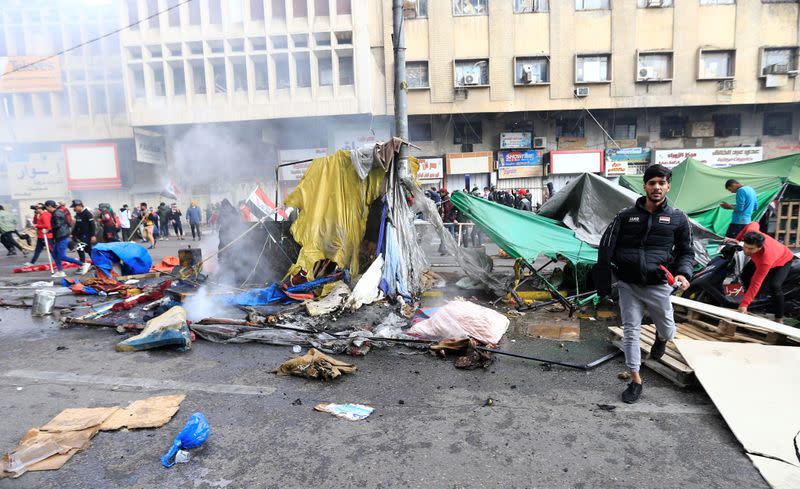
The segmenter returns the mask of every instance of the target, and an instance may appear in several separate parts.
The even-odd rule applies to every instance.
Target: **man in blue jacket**
[[[666,196],[670,188],[671,170],[659,164],[647,168],[643,177],[646,196],[639,198],[635,205],[620,212],[605,231],[599,246],[596,273],[598,296],[609,296],[611,292],[612,272],[616,275],[620,310],[624,331],[623,340],[626,363],[631,375],[631,382],[621,396],[625,403],[635,403],[642,394],[642,380],[639,372],[641,361],[640,338],[641,322],[646,309],[656,328],[656,338],[649,357],[656,360],[663,356],[668,341],[674,338],[675,326],[670,296],[673,291],[672,285],[668,284],[666,270],[675,275],[676,284],[684,290],[689,286],[694,258],[690,223],[685,213],[668,205]]]
[[[196,239],[201,241],[201,236],[200,225],[202,221],[202,217],[201,210],[197,205],[195,201],[192,201],[190,206],[187,211],[187,219],[190,225],[192,236],[193,242]]]
[[[726,233],[726,237],[731,238],[735,238],[744,227],[752,221],[752,216],[757,207],[757,195],[754,189],[749,186],[744,186],[735,179],[728,179],[725,184],[725,188],[730,192],[736,195],[735,205],[723,202],[719,205],[723,208],[733,210],[731,223]]]

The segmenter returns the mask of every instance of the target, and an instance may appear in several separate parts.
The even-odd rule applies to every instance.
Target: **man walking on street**
[[[120,240],[122,241],[126,241],[129,239],[131,223],[131,216],[130,211],[127,204],[124,204],[120,209],[118,215],[120,226],[121,235]]]
[[[158,226],[159,234],[159,238],[165,241],[168,241],[169,231],[169,214],[170,210],[168,206],[162,201],[157,208],[157,214],[159,219]]]
[[[195,235],[197,240],[201,239],[200,225],[202,221],[201,210],[197,205],[195,201],[192,201],[190,206],[187,211],[187,219],[190,225],[192,236],[192,240],[195,241]]]
[[[72,232],[72,237],[77,241],[76,246],[78,253],[79,260],[83,263],[87,263],[86,258],[87,253],[91,258],[91,252],[92,246],[97,242],[94,216],[92,212],[84,206],[81,200],[76,199],[72,201],[71,206],[75,212],[75,225]]]
[[[731,223],[726,233],[726,237],[731,238],[735,238],[745,226],[752,221],[752,216],[757,207],[757,195],[754,189],[749,186],[744,186],[735,179],[728,179],[725,184],[725,188],[730,192],[736,195],[735,205],[723,202],[719,205],[723,208],[733,210]]]
[[[70,240],[71,228],[67,219],[68,211],[65,213],[63,206],[58,207],[54,201],[50,200],[45,202],[45,209],[53,215],[51,221],[53,234],[55,241],[53,248],[53,255],[58,271],[53,274],[51,278],[61,278],[66,277],[61,264],[65,261],[80,266],[80,274],[85,274],[92,265],[88,263],[83,263],[66,255]]]
[[[37,204],[34,209],[34,213],[33,224],[36,229],[37,237],[36,245],[32,259],[24,265],[27,266],[34,266],[41,253],[45,250],[50,254],[50,249],[46,250],[48,244],[53,245],[53,236],[50,230],[51,228],[51,214],[44,210],[43,204]],[[45,239],[45,234],[47,238],[47,242]]]
[[[617,286],[624,333],[623,341],[626,364],[631,374],[631,382],[621,396],[625,403],[634,403],[641,397],[642,381],[639,371],[641,362],[640,335],[641,322],[646,309],[656,326],[656,338],[649,358],[658,359],[664,354],[667,342],[675,337],[675,328],[672,305],[669,299],[674,289],[666,280],[668,270],[675,275],[675,284],[684,290],[688,288],[694,260],[691,229],[687,216],[681,211],[668,205],[666,196],[670,188],[671,170],[657,163],[647,169],[643,177],[646,196],[639,198],[635,205],[620,212],[606,229],[599,245],[596,277],[598,296],[607,297],[611,294],[612,270],[618,279]]]
[[[154,228],[159,217],[155,212],[149,211],[146,203],[142,202],[140,205],[141,225],[141,232],[143,240],[150,243],[149,249],[153,249],[155,247]]]
[[[9,256],[16,255],[16,249],[18,249],[22,252],[23,256],[27,256],[27,253],[11,235],[17,233],[17,219],[12,213],[4,209],[4,207],[0,205],[0,241],[8,251],[7,255]]]

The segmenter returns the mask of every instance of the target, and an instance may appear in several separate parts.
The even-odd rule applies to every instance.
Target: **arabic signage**
[[[279,178],[281,182],[292,181],[296,182],[302,179],[305,172],[310,166],[313,161],[305,161],[327,156],[327,148],[311,148],[307,149],[279,150],[279,165],[301,161],[305,162],[287,166],[281,166],[279,170]]]
[[[133,129],[136,153],[136,158],[139,162],[157,165],[164,165],[166,162],[165,137],[160,133],[137,128]]]
[[[68,188],[74,190],[115,189],[122,187],[119,162],[116,144],[67,144],[63,146]]]
[[[472,153],[451,153],[446,155],[446,169],[448,175],[462,175],[488,173],[493,172],[493,152],[474,152]]]
[[[539,177],[543,176],[543,172],[542,159],[543,151],[539,150],[528,150],[524,151],[502,151],[498,153],[498,179],[520,178]]]
[[[605,152],[605,177],[612,177],[630,174],[637,174],[637,169],[632,165],[647,165],[650,161],[652,152],[650,148],[623,148],[621,149],[607,149]]]
[[[530,148],[532,144],[532,132],[504,132],[500,134],[500,149]]]
[[[0,80],[0,93],[18,93],[41,92],[59,91],[63,90],[60,60],[58,56],[41,61],[43,56],[16,56],[12,57],[0,57]]]
[[[708,165],[716,168],[720,168],[760,161],[763,159],[763,147],[757,147],[704,148],[690,149],[662,150],[656,150],[655,153],[654,163],[663,165],[671,168],[677,165],[687,158],[691,157]]]
[[[11,198],[16,200],[49,199],[67,196],[67,181],[64,168],[64,157],[62,153],[29,153],[26,161],[7,162],[8,176]]]
[[[417,175],[417,180],[435,180],[444,178],[444,162],[443,158],[418,158],[419,168]]]

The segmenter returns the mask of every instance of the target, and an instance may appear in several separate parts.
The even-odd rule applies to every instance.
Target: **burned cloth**
[[[455,356],[454,365],[456,368],[470,370],[481,368],[486,368],[492,364],[494,360],[494,355],[477,349],[480,343],[472,339],[469,338],[460,340],[449,340],[440,342],[430,347],[431,351],[442,358],[446,358],[449,356]]]
[[[315,379],[332,380],[343,374],[348,374],[357,371],[357,366],[339,361],[312,348],[306,355],[290,359],[273,372],[279,375],[291,375]]]

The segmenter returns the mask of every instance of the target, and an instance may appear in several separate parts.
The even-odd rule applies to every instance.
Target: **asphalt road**
[[[116,405],[153,395],[187,393],[187,397],[174,419],[159,429],[97,434],[88,450],[77,454],[59,471],[28,473],[15,480],[0,480],[0,487],[29,488],[120,488],[386,487],[463,488],[467,487],[584,488],[604,487],[767,488],[707,396],[700,390],[680,390],[651,371],[643,371],[646,381],[643,399],[636,405],[623,405],[618,398],[625,385],[616,377],[625,367],[619,358],[589,372],[558,368],[546,369],[534,362],[499,356],[489,370],[457,371],[450,362],[422,354],[405,355],[396,350],[372,351],[368,356],[352,359],[358,372],[330,384],[273,375],[270,371],[293,355],[290,348],[252,344],[220,345],[199,340],[189,353],[157,351],[118,354],[113,347],[121,338],[113,331],[82,328],[60,329],[52,319],[35,319],[25,310],[0,308],[0,446],[9,452],[28,428],[41,426],[65,408]],[[192,412],[203,411],[212,426],[211,438],[188,462],[167,470],[160,466],[160,458]],[[318,402],[356,402],[375,407],[374,415],[364,421],[350,422],[312,410]],[[518,337],[514,348],[560,349],[553,341]],[[20,280],[7,274],[13,259],[1,257],[0,280]],[[605,326],[596,322],[582,325],[582,335]],[[157,248],[159,256],[175,250],[174,244]],[[614,404],[614,411],[601,410],[597,404]],[[484,406],[488,397],[494,400],[493,406]]]

